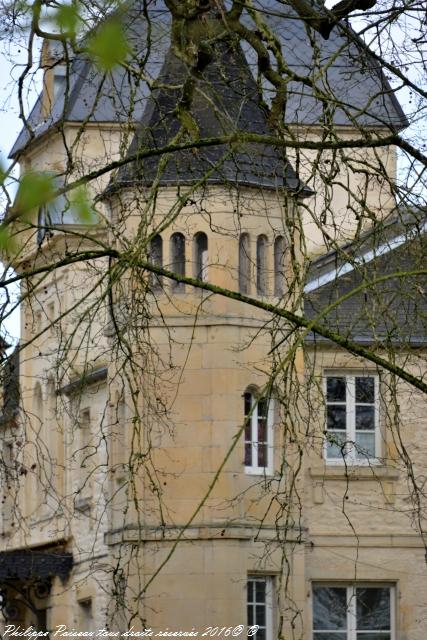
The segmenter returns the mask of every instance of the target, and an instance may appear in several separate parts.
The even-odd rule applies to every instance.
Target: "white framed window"
[[[255,636],[257,640],[272,640],[273,636],[273,577],[269,576],[248,576],[247,585],[247,622],[248,626],[259,626]]]
[[[325,457],[328,462],[364,463],[377,460],[380,451],[379,406],[379,381],[378,376],[373,374],[343,373],[338,372],[325,374],[325,386],[324,390],[326,406]]]
[[[245,434],[244,449],[245,447],[244,459],[245,469],[246,473],[261,474],[271,474],[273,467],[273,405],[272,401],[265,398],[259,397],[252,391],[246,391],[243,396],[244,400]]]
[[[313,640],[396,640],[395,627],[395,615],[394,604],[395,600],[394,587],[381,585],[361,584],[356,583],[352,585],[313,585]]]

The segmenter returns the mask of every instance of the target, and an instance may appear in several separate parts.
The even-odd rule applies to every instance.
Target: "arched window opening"
[[[175,233],[171,236],[170,243],[171,265],[172,270],[176,275],[185,276],[185,236],[181,233]],[[172,282],[172,289],[177,292],[181,292],[184,291],[184,283],[176,282]]]
[[[270,473],[272,466],[272,404],[267,398],[259,397],[254,391],[248,390],[244,393],[245,443],[245,450],[244,461],[246,473]]]
[[[257,261],[256,265],[257,285],[257,295],[265,295],[267,292],[267,248],[268,240],[265,235],[260,235],[257,239]]]
[[[208,245],[208,240],[207,235],[203,232],[199,232],[195,234],[193,244],[193,253],[194,277],[203,280],[207,280]]]
[[[150,242],[149,255],[149,260],[154,266],[161,267],[163,266],[163,241],[161,236],[158,234],[152,238]],[[162,276],[158,275],[154,273],[150,273],[150,277],[149,279],[151,288],[154,290],[158,290],[162,288]]]
[[[239,242],[239,290],[241,293],[248,294],[250,291],[250,239],[249,234],[245,233],[240,235]]]
[[[285,288],[285,240],[283,236],[279,236],[275,238],[274,249],[274,294],[279,297],[283,296]]]

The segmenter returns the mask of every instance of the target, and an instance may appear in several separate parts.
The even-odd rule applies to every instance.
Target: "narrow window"
[[[249,576],[247,583],[247,623],[249,627],[256,625],[258,628],[256,635],[257,640],[271,640],[273,636],[272,593],[272,578],[268,576]]]
[[[283,236],[279,236],[275,238],[274,249],[274,295],[278,297],[282,297],[284,293],[285,276],[284,269],[285,245],[285,240]]]
[[[149,260],[154,266],[161,267],[163,266],[163,241],[161,236],[158,234],[152,238],[150,242],[149,255]],[[150,277],[149,279],[151,288],[154,290],[158,290],[162,288],[162,276],[158,275],[154,273],[150,273]]]
[[[199,232],[194,236],[193,247],[193,253],[194,277],[203,280],[207,280],[207,272],[208,250],[208,240],[207,235],[203,232]]]
[[[378,376],[371,376],[338,374],[325,376],[326,388],[326,432],[325,455],[327,460],[337,461],[358,462],[378,457],[379,453],[379,417]]]
[[[245,392],[244,397],[245,435],[245,455],[244,460],[246,473],[271,473],[272,459],[272,417],[271,404],[264,398],[257,398],[252,392]]]
[[[339,585],[335,586],[313,586],[313,640],[324,640],[329,637],[341,640],[395,640],[394,625],[392,610],[393,587],[355,584],[348,586]]]
[[[181,233],[175,233],[171,236],[170,243],[171,265],[172,270],[176,275],[185,276],[185,236]],[[172,289],[177,292],[184,292],[184,283],[176,282],[172,282]]]
[[[268,240],[265,235],[260,235],[257,239],[257,262],[256,266],[257,282],[257,295],[266,295],[267,289],[267,248]]]
[[[250,238],[248,233],[242,233],[239,239],[239,292],[246,294],[250,293]]]
[[[78,601],[78,613],[79,629],[89,632],[93,630],[93,606],[91,597],[86,599]]]

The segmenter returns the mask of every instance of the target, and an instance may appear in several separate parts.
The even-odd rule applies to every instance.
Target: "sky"
[[[4,168],[9,165],[8,155],[19,132],[22,124],[19,118],[19,105],[16,91],[17,81],[21,72],[24,59],[21,48],[15,46],[11,49],[7,43],[1,43],[0,48],[0,166]],[[19,311],[15,310],[0,329],[0,335],[6,336],[9,343],[18,339],[20,331],[20,318]],[[28,103],[34,103],[37,94],[36,86],[34,86],[28,96]],[[16,288],[9,292],[15,301],[19,292]],[[17,175],[17,169],[14,174]]]

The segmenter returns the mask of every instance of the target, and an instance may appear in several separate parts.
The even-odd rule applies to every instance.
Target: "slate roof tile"
[[[264,11],[264,17],[278,35],[281,43],[284,57],[291,71],[308,76],[315,82],[315,98],[312,89],[291,80],[288,85],[288,96],[285,117],[286,123],[321,124],[329,117],[338,125],[382,126],[400,128],[407,125],[405,117],[378,64],[354,41],[350,42],[343,28],[335,26],[328,41],[312,31],[308,37],[306,26],[287,5],[271,0],[255,0],[255,6]],[[92,62],[80,54],[72,61],[67,99],[64,109],[64,96],[60,96],[47,119],[42,116],[40,96],[27,120],[34,133],[33,138],[38,138],[65,120],[71,122],[91,121],[96,122],[140,122],[149,91],[146,81],[138,81],[122,67],[117,67],[109,74],[102,74]],[[133,0],[124,16],[124,24],[134,54],[129,63],[136,64],[149,52],[144,72],[149,79],[157,78],[170,45],[170,17],[163,0],[148,0],[147,9],[153,29],[149,39],[143,0]],[[17,157],[31,139],[28,129],[24,127],[10,152],[10,157]],[[255,77],[258,71],[254,54],[246,45],[244,52]],[[255,27],[247,13],[244,18],[248,26]],[[326,104],[321,98],[326,89],[329,98]]]

